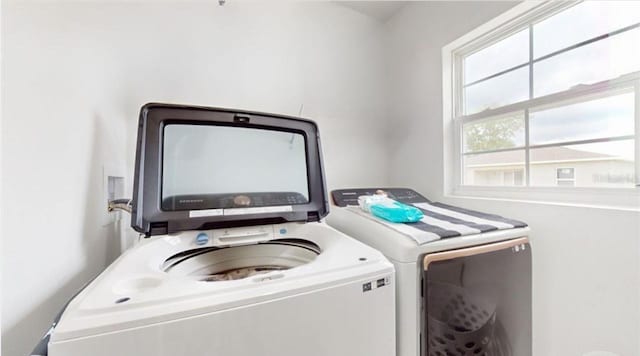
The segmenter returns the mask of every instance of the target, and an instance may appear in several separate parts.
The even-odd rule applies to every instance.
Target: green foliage
[[[517,138],[524,130],[524,123],[521,117],[508,117],[508,118],[493,120],[470,124],[464,126],[465,145],[468,151],[481,151],[492,150],[515,147],[518,143]]]

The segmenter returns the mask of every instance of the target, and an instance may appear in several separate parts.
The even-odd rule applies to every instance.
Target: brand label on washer
[[[224,215],[227,216],[239,215],[254,214],[266,213],[287,212],[291,212],[293,209],[291,205],[285,206],[278,206],[264,207],[242,208],[224,209]]]
[[[223,209],[207,209],[203,210],[192,210],[188,213],[190,218],[201,217],[218,216],[222,216],[224,212],[223,213]]]

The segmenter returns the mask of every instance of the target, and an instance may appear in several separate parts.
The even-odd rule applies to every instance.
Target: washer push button
[[[208,243],[209,241],[209,237],[206,233],[202,232],[196,236],[195,243],[198,245],[203,245]]]

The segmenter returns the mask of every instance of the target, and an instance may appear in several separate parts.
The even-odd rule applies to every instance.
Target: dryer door
[[[484,245],[424,255],[423,266],[422,356],[454,355],[459,356],[532,356],[531,337],[531,250],[527,237]]]

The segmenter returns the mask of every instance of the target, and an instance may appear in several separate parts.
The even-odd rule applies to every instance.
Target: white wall
[[[2,14],[2,203],[2,351],[9,356],[26,354],[70,295],[114,258],[119,249],[102,200],[103,169],[127,172],[130,187],[138,107],[149,100],[234,107],[296,115],[304,103],[303,115],[320,122],[328,181],[330,187],[393,185],[414,187],[430,197],[442,200],[443,177],[441,82],[441,47],[513,5],[508,2],[412,3],[385,25],[333,4],[241,4],[231,1],[221,8],[213,1],[206,3],[167,2],[142,4],[117,2],[32,3],[4,0]],[[526,203],[446,198],[452,203],[523,219],[533,225],[534,269],[534,345],[537,356],[578,356],[590,350],[608,350],[623,356],[640,355],[640,245],[640,215],[632,212]]]
[[[591,351],[609,351],[621,356],[640,355],[640,214],[636,212],[530,203],[443,197],[443,159],[442,76],[441,48],[445,45],[514,5],[514,2],[430,2],[412,4],[404,8],[387,23],[387,40],[391,50],[391,102],[389,128],[391,134],[391,166],[389,179],[392,186],[412,186],[431,198],[528,221],[533,230],[532,234],[534,282],[533,308],[534,316],[534,351],[536,356],[565,356],[582,355]]]
[[[114,237],[114,226],[108,224],[103,197],[103,169],[126,172],[130,191],[138,108],[148,101],[187,103],[239,108],[296,115],[304,103],[303,115],[319,122],[323,142],[329,187],[386,184],[386,153],[383,145],[376,144],[384,138],[385,98],[383,77],[384,51],[380,23],[350,10],[330,3],[291,4],[229,3],[220,8],[215,1],[195,3],[54,2],[3,1],[2,16],[2,108],[3,194],[2,259],[2,352],[8,356],[27,354],[71,294],[101,270],[117,255],[118,245]]]

